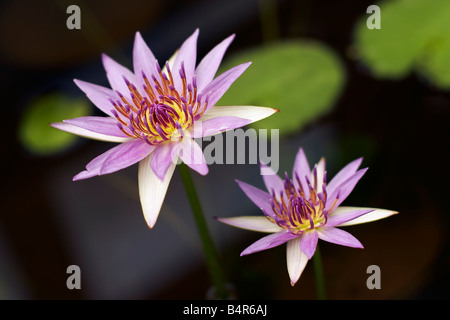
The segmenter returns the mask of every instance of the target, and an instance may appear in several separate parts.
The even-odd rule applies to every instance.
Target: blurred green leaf
[[[217,105],[249,105],[273,107],[281,111],[263,120],[256,122],[251,125],[254,129],[280,129],[280,135],[294,132],[329,111],[332,107],[345,82],[345,73],[340,62],[332,50],[317,42],[298,40],[271,44],[237,54],[223,64],[223,71],[243,62],[252,61],[252,65],[244,73],[230,88]]]
[[[65,150],[71,146],[76,140],[77,136],[61,131],[48,125],[53,122],[59,122],[63,120],[88,115],[90,110],[88,102],[81,100],[74,100],[59,94],[54,94],[49,94],[38,97],[30,103],[24,113],[19,126],[19,138],[23,146],[30,152],[41,156],[54,154]]]
[[[357,24],[355,32],[355,44],[358,55],[376,77],[394,79],[400,79],[414,70],[421,74],[438,87],[444,89],[450,88],[450,33],[448,27],[450,19],[450,2],[439,0],[399,0],[395,1],[386,1],[378,3],[381,13],[381,29],[367,29],[366,20],[371,15],[367,14]]]

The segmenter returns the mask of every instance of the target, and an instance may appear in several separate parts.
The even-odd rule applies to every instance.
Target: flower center
[[[325,209],[327,197],[326,186],[326,174],[324,174],[323,183],[319,183],[317,175],[317,166],[313,171],[313,186],[306,175],[305,178],[309,193],[307,196],[297,173],[295,177],[298,186],[297,188],[292,181],[285,172],[284,189],[277,195],[273,189],[271,191],[272,197],[271,204],[275,217],[265,215],[270,221],[291,232],[296,234],[300,234],[309,229],[320,227],[326,224],[328,212]],[[329,211],[332,211],[336,203],[336,199]]]
[[[156,62],[158,73],[157,75],[151,74],[151,81],[143,71],[141,75],[143,82],[142,90],[140,91],[124,77],[125,82],[129,91],[129,99],[116,90],[120,99],[115,100],[109,99],[114,108],[112,112],[118,122],[119,129],[131,138],[136,138],[141,139],[152,145],[156,145],[169,140],[180,140],[184,135],[184,131],[190,128],[205,112],[208,101],[208,96],[202,103],[202,95],[198,94],[195,76],[192,78],[191,83],[187,83],[183,62],[179,71],[181,82],[181,87],[179,91],[176,89],[171,71],[166,61],[166,72],[162,71]]]

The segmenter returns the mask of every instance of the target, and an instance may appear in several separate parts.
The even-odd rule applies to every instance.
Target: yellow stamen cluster
[[[327,221],[327,212],[325,209],[327,199],[326,184],[325,177],[322,185],[321,183],[322,190],[318,190],[320,185],[317,182],[317,171],[315,167],[313,174],[313,178],[314,188],[306,175],[305,179],[309,191],[307,196],[298,175],[296,175],[297,189],[294,185],[293,181],[288,178],[287,173],[284,182],[284,190],[277,194],[272,190],[271,206],[275,215],[271,216],[266,214],[266,216],[270,221],[291,232],[299,234],[309,229],[313,229],[325,225]],[[337,202],[336,198],[334,202],[328,211],[332,211]]]
[[[144,83],[142,89],[144,91],[139,91],[133,83],[130,83],[128,79],[124,78],[126,84],[129,91],[126,98],[122,93],[117,92],[120,100],[110,100],[114,108],[112,111],[115,117],[119,122],[118,126],[122,132],[131,138],[142,139],[153,146],[169,140],[178,140],[184,136],[184,131],[188,129],[202,116],[206,109],[208,101],[208,96],[205,100],[197,91],[196,81],[194,76],[190,84],[187,83],[186,76],[183,63],[179,71],[181,82],[180,92],[176,89],[173,77],[167,62],[166,65],[166,72],[163,72],[157,64],[158,78],[151,74],[151,81],[143,71],[141,75]]]

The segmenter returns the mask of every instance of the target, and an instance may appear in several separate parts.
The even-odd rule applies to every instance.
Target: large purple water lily
[[[241,127],[250,123],[264,118],[274,113],[276,109],[250,106],[214,106],[231,85],[246,69],[251,63],[245,63],[234,67],[214,78],[224,54],[234,37],[230,36],[213,48],[196,67],[196,48],[199,31],[197,29],[182,45],[172,58],[167,61],[162,69],[140,34],[136,33],[133,51],[133,63],[134,73],[104,54],[102,60],[112,89],[75,79],[76,84],[99,109],[105,113],[107,117],[90,116],[77,118],[51,124],[58,129],[93,139],[121,143],[87,163],[86,170],[74,176],[74,180],[80,180],[117,171],[139,162],[138,176],[140,197],[145,219],[151,229],[154,225],[158,216],[178,158],[194,170],[203,175],[208,174],[208,167],[201,149],[194,139]]]
[[[368,169],[358,169],[362,161],[362,157],[348,164],[327,184],[324,157],[318,162],[311,171],[304,152],[300,149],[296,157],[293,172],[293,179],[289,178],[286,172],[284,180],[274,173],[262,175],[266,188],[270,192],[266,192],[240,181],[237,181],[243,191],[263,212],[265,216],[249,216],[225,218],[219,218],[218,220],[229,225],[254,231],[271,233],[252,244],[242,252],[241,256],[250,254],[287,243],[287,264],[288,272],[292,286],[298,281],[308,261],[314,254],[319,239],[340,245],[358,248],[363,248],[362,244],[353,236],[349,233],[336,227],[353,225],[377,220],[398,213],[394,211],[381,209],[339,206],[352,191],[356,184]],[[270,168],[262,164],[262,168],[267,174]]]

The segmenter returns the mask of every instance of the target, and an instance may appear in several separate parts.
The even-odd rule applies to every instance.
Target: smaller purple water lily
[[[225,218],[217,218],[221,222],[236,227],[259,232],[271,233],[252,244],[242,252],[241,256],[272,248],[287,243],[287,267],[292,287],[298,281],[307,263],[313,257],[319,239],[336,244],[357,248],[363,248],[362,244],[352,234],[335,227],[353,225],[383,219],[398,212],[383,209],[339,206],[352,191],[356,184],[365,173],[367,168],[358,170],[363,158],[357,159],[347,165],[337,173],[335,177],[327,184],[324,157],[319,161],[311,171],[304,152],[301,147],[295,159],[292,180],[286,172],[284,180],[274,173],[268,166],[261,164],[261,168],[266,174],[262,176],[266,187],[269,193],[240,181],[237,182],[246,195],[263,211],[264,216],[249,216]]]

